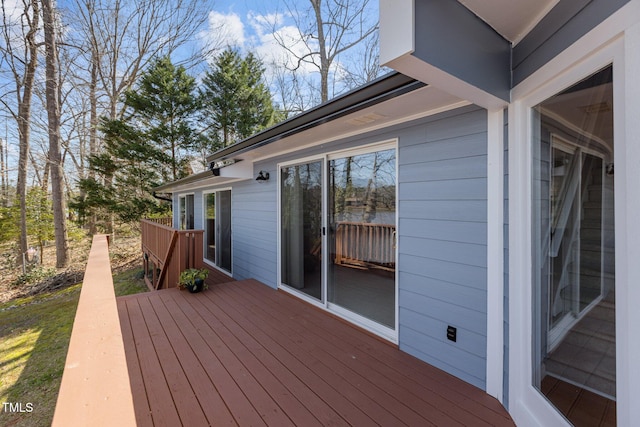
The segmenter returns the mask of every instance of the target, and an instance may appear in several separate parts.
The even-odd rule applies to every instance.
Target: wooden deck
[[[170,289],[118,298],[118,305],[137,422],[139,426],[270,425],[274,426],[367,425],[457,426],[514,425],[509,416],[497,401],[480,390],[449,375],[348,324],[281,291],[276,291],[254,280],[211,285],[208,291],[196,294]]]

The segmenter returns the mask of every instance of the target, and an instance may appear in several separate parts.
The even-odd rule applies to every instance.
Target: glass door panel
[[[210,193],[205,195],[205,258],[215,264],[216,262],[216,193]]]
[[[206,194],[204,198],[205,204],[205,258],[218,267],[230,273],[232,268],[232,249],[231,226],[231,190],[225,190]]]
[[[179,200],[180,216],[180,230],[189,230],[194,229],[194,194],[190,194],[185,196],[180,196]]]
[[[613,164],[615,146],[613,131],[613,67],[607,67],[534,107],[532,230],[533,280],[533,385],[570,420],[587,420],[588,407],[567,408],[567,400],[575,399],[577,388],[609,400],[615,409],[616,389],[615,281],[614,171]]]
[[[281,282],[322,302],[322,166],[322,160],[308,163],[281,168]]]
[[[221,268],[231,273],[232,263],[232,249],[231,226],[231,190],[218,191],[218,219],[219,217],[217,233],[218,235],[218,240],[217,244],[219,248],[218,253],[218,258],[216,264]]]
[[[396,297],[395,280],[396,208],[396,149],[390,149],[329,160],[328,166],[329,174],[329,247],[327,297],[329,302],[394,330]]]

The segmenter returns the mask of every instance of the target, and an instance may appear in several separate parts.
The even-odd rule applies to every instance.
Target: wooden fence
[[[145,281],[150,289],[163,289],[177,286],[180,272],[187,268],[203,268],[203,230],[177,230],[156,220],[141,220],[143,261],[145,274]]]
[[[353,222],[337,222],[336,227],[335,250],[335,263],[341,265],[364,268],[378,268],[393,271],[395,267],[396,226],[391,224],[380,224]]]

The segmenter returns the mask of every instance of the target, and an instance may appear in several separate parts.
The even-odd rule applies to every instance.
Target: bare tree
[[[287,15],[292,16],[298,31],[298,36],[294,39],[287,38],[274,27],[273,33],[277,43],[295,58],[295,64],[289,64],[289,69],[295,72],[306,64],[310,65],[318,69],[320,76],[320,97],[321,103],[327,101],[331,95],[329,90],[334,81],[332,74],[340,67],[339,60],[340,55],[353,49],[374,35],[378,27],[378,22],[372,18],[370,12],[370,0],[309,0],[309,7],[301,8],[299,2],[284,0]],[[301,52],[298,48],[302,42],[305,47]]]
[[[6,158],[6,152],[9,151],[5,147],[5,141],[0,136],[0,181],[1,179],[0,188],[0,202],[2,207],[8,207],[8,174]]]
[[[18,263],[22,263],[22,254],[28,250],[26,211],[27,173],[31,125],[31,106],[38,61],[38,43],[37,38],[40,22],[40,11],[38,0],[22,0],[22,10],[8,10],[6,1],[2,0],[2,15],[3,23],[2,27],[3,43],[0,47],[3,61],[6,65],[10,75],[10,79],[15,85],[15,89],[9,90],[15,97],[15,104],[9,102],[9,97],[0,97],[1,102],[17,123],[19,139],[19,152],[17,185],[16,194],[20,204],[20,230]],[[11,15],[19,12],[19,16]]]
[[[123,112],[122,95],[131,88],[140,74],[155,57],[169,55],[179,47],[193,39],[206,21],[211,5],[211,1],[185,0],[172,1],[168,0],[76,0],[74,21],[79,27],[79,40],[75,43],[85,54],[77,64],[78,73],[75,85],[89,101],[88,151],[87,156],[98,154],[101,146],[100,135],[98,131],[99,117],[114,120],[120,118]],[[109,188],[112,184],[112,176],[103,176],[103,184]],[[89,218],[90,231],[95,232],[95,219]],[[95,172],[88,167],[87,174],[89,178],[96,179]],[[202,58],[187,57],[182,62],[191,63]],[[109,220],[106,231],[112,233],[113,221]]]
[[[51,181],[51,188],[54,223],[54,232],[56,248],[56,268],[62,268],[68,265],[70,258],[70,254],[66,221],[66,200],[63,185],[63,171],[60,144],[60,109],[58,35],[58,22],[54,0],[42,0],[44,32],[46,75],[46,101],[48,121],[49,147],[49,165]]]

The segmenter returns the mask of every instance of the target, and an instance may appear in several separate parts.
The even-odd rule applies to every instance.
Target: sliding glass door
[[[329,250],[328,302],[392,329],[395,327],[395,257],[396,235],[396,192],[395,149],[386,150],[330,159],[328,167],[330,176],[329,187]]]
[[[231,226],[231,190],[223,190],[210,193],[204,194],[205,226],[205,259],[214,265],[227,272],[231,273],[232,269],[232,249]]]
[[[299,291],[319,301],[323,301],[322,292],[322,167],[323,162],[321,160],[280,168],[281,190],[281,283]]]
[[[396,319],[396,155],[395,143],[371,148],[344,152],[303,163],[281,166],[280,171],[280,284],[287,289],[300,293],[328,309],[373,331],[395,339]]]

